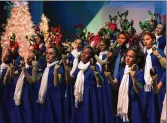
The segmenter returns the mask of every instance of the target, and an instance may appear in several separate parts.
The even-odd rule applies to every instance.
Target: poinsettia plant
[[[86,40],[86,36],[87,30],[86,28],[83,28],[83,24],[79,24],[77,25],[73,25],[73,27],[76,31],[76,38],[79,38],[83,40]]]
[[[15,39],[16,39],[16,36],[13,32],[11,37],[10,35],[10,39],[9,37],[10,41],[9,47],[11,48],[18,49],[19,48],[19,44],[18,43]]]

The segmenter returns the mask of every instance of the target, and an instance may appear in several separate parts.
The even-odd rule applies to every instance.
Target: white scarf
[[[73,62],[73,66],[71,71],[70,72],[70,73],[71,78],[73,74],[77,67],[79,59],[78,61],[78,59],[81,52],[79,52],[75,49],[73,50],[72,50],[71,54],[75,57]]]
[[[84,86],[84,71],[86,71],[90,65],[90,62],[89,62],[85,64],[81,61],[80,62],[78,65],[79,70],[80,70],[77,76],[76,82],[74,88],[75,103],[76,108],[77,106],[77,105],[83,101]]]
[[[23,87],[25,75],[24,75],[23,71],[22,71],[17,81],[16,88],[15,86],[14,99],[15,105],[17,105],[17,106],[21,104],[21,98],[23,90]],[[29,65],[27,64],[25,64],[26,68],[29,68]]]
[[[46,67],[42,77],[40,88],[38,96],[38,102],[41,104],[45,103],[44,102],[44,101],[46,94],[48,85],[48,81],[49,71],[50,67],[51,67],[59,62],[60,61],[56,61],[50,64],[47,64],[47,67]]]
[[[152,79],[150,74],[150,70],[152,67],[151,53],[153,52],[151,47],[148,51],[148,49],[146,50],[147,54],[145,66],[144,77],[144,81],[145,79],[146,85],[144,87],[145,92],[150,92],[151,90],[151,83]]]
[[[118,99],[117,112],[118,116],[120,116],[123,120],[123,122],[127,122],[129,121],[128,116],[129,100],[129,94],[128,96],[129,90],[129,74],[131,70],[131,69],[127,64],[124,71],[124,74],[119,88]]]
[[[165,98],[164,98],[162,111],[161,116],[161,117],[160,121],[161,119],[161,123],[166,123],[166,108],[167,110],[166,103],[166,95],[165,93]]]
[[[3,62],[0,66],[0,72],[2,73],[3,70],[9,67],[9,65],[4,63]]]
[[[158,36],[155,32],[156,42],[156,48],[158,48],[159,40],[162,36],[163,35]]]
[[[7,68],[9,67],[9,65],[4,63],[3,62],[0,66],[0,79],[2,75],[2,71]]]
[[[102,60],[103,55],[106,55],[107,53],[107,51],[104,51],[99,53],[99,58]],[[99,66],[100,72],[102,72],[102,67],[99,62],[95,63]]]

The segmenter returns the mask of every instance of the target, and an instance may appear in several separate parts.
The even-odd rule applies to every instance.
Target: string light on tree
[[[44,37],[44,41],[46,42],[49,35],[49,31],[48,33],[49,29],[49,21],[50,21],[43,13],[42,15],[40,25],[40,32],[43,33]]]
[[[7,25],[6,25],[4,34],[2,36],[2,41],[3,53],[9,46],[9,39],[13,32],[16,36],[16,40],[19,44],[19,53],[22,57],[26,57],[28,55],[28,51],[29,43],[26,39],[26,34],[29,38],[30,37],[35,34],[33,27],[34,25],[32,21],[28,6],[28,2],[18,1],[11,1],[16,5],[12,8],[11,13],[11,15],[9,19],[7,21]]]

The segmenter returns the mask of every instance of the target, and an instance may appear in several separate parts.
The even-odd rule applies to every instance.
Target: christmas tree
[[[49,20],[43,13],[42,15],[40,25],[40,31],[44,36],[44,41],[46,42],[49,35],[49,31],[48,33],[49,29]]]
[[[33,35],[35,34],[33,27],[33,23],[32,22],[31,17],[28,6],[28,2],[26,2],[18,1],[20,2],[14,1],[14,6],[11,11],[11,15],[9,19],[7,20],[7,24],[5,28],[5,31],[1,38],[2,40],[1,44],[3,48],[3,53],[9,46],[10,39],[9,41],[10,36],[14,33],[16,36],[16,41],[18,42],[19,46],[19,53],[22,57],[26,57],[28,54],[27,50],[28,52],[29,43],[26,39],[25,37],[28,36],[29,38]]]

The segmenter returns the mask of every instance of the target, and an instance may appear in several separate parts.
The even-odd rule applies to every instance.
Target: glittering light
[[[1,46],[3,47],[3,53],[9,46],[9,38],[12,34],[13,32],[16,36],[16,40],[19,44],[19,53],[22,57],[26,57],[28,50],[29,44],[25,37],[27,36],[30,37],[35,34],[33,27],[34,25],[32,21],[28,6],[27,4],[21,4],[13,7],[11,11],[11,16],[8,20],[8,22],[5,28],[5,32],[2,36],[2,42]]]
[[[49,24],[48,26],[49,22],[49,20],[43,13],[42,15],[40,25],[40,32],[43,33],[44,37],[44,41],[47,42],[47,39],[49,35],[48,29],[49,31]]]

